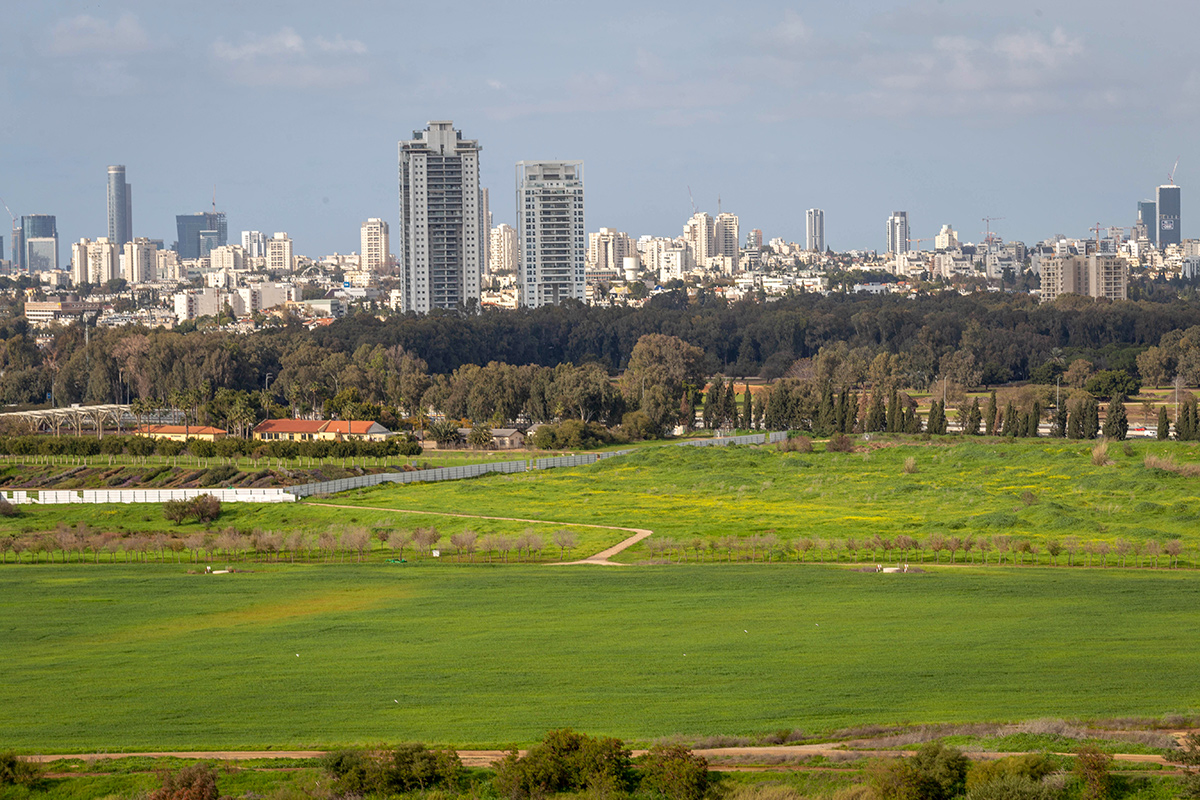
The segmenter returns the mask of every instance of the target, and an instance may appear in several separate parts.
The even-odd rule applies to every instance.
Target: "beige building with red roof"
[[[253,439],[267,441],[311,441],[324,440],[339,441],[352,439],[370,441],[383,441],[393,434],[388,429],[376,422],[369,420],[324,420],[270,419],[262,422],[253,430]]]
[[[226,438],[227,432],[223,429],[209,426],[159,425],[146,425],[137,429],[134,434],[159,439],[165,439],[175,441],[184,441],[191,439],[211,441]]]

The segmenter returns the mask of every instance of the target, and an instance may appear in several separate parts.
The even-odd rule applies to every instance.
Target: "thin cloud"
[[[231,81],[247,85],[260,87],[275,86],[297,88],[333,88],[367,82],[369,75],[362,58],[369,52],[366,45],[358,40],[345,38],[340,35],[333,38],[317,36],[308,41],[292,27],[286,25],[277,32],[260,36],[247,36],[235,44],[219,37],[213,44],[211,50],[213,60]]]
[[[59,21],[51,31],[49,49],[52,54],[62,56],[121,53],[126,54],[143,51],[150,47],[150,39],[135,15],[126,11],[112,22],[85,14]]]

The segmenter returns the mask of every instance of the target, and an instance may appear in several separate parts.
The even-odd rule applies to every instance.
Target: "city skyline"
[[[81,5],[23,8],[0,56],[4,71],[0,194],[17,215],[55,214],[63,243],[106,233],[104,167],[123,163],[139,184],[135,235],[172,241],[174,216],[207,207],[214,188],[234,230],[289,230],[300,252],[352,252],[363,218],[395,220],[394,143],[427,119],[452,119],[482,144],[481,185],[492,190],[494,222],[516,222],[509,188],[513,163],[530,159],[579,158],[589,163],[589,225],[659,235],[671,234],[690,213],[689,186],[702,210],[717,211],[717,198],[767,237],[804,241],[806,208],[825,208],[829,247],[883,250],[878,223],[895,207],[910,211],[913,237],[930,237],[944,224],[954,225],[966,242],[982,239],[983,216],[1004,217],[999,235],[1030,242],[1058,233],[1083,237],[1090,225],[1134,225],[1137,201],[1152,198],[1178,156],[1176,182],[1186,190],[1200,166],[1189,129],[1200,111],[1200,75],[1181,42],[1153,36],[1153,20],[1166,13],[1181,28],[1200,20],[1195,4],[1158,2],[1153,15],[1116,15],[1117,3],[1006,4],[1002,10],[948,2],[857,2],[840,9],[752,2],[732,11],[714,3],[674,4],[652,11],[616,2],[600,21],[584,8],[553,9],[567,24],[588,21],[597,34],[532,50],[507,45],[527,21],[483,4],[471,4],[459,32],[474,45],[470,57],[446,59],[446,43],[421,39],[394,57],[387,31],[401,27],[412,8],[360,2],[344,21],[330,24],[315,5],[297,4],[285,13],[218,2],[204,11],[157,7],[141,0],[99,10]],[[180,124],[179,96],[194,98],[193,108],[237,107],[240,124]],[[36,109],[50,98],[70,105],[94,124],[58,127]],[[736,153],[725,146],[732,126],[750,123],[759,135]],[[123,115],[131,103],[174,110],[130,126]],[[251,124],[269,103],[289,134]],[[615,51],[604,31],[626,31]],[[338,122],[324,125],[309,117],[310,108]],[[1185,197],[1182,236],[1190,235]],[[567,56],[568,70],[549,70]]]

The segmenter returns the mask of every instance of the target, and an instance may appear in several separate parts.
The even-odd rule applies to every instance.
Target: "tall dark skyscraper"
[[[1144,200],[1138,203],[1137,207],[1138,213],[1137,222],[1139,226],[1144,226],[1146,232],[1147,238],[1151,245],[1157,247],[1158,239],[1158,224],[1156,206],[1155,201]]]
[[[177,250],[179,259],[195,259],[207,256],[213,247],[227,245],[227,222],[224,212],[213,211],[184,215],[177,215]]]
[[[57,269],[57,260],[58,238],[55,215],[26,215],[21,217],[20,244],[20,266],[27,271],[36,272]]]
[[[1173,185],[1158,186],[1157,193],[1158,239],[1158,247],[1163,248],[1171,244],[1180,244],[1182,240],[1180,212],[1181,208],[1180,187]]]
[[[107,212],[108,218],[108,238],[119,247],[132,239],[132,194],[131,187],[126,181],[125,167],[121,165],[110,165],[108,170]]]

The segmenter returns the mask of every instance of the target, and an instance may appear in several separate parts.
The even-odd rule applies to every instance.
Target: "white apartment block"
[[[506,223],[500,225],[490,229],[488,254],[489,258],[487,271],[489,275],[502,274],[515,274],[519,266],[519,251],[517,231]]]
[[[236,313],[240,316],[246,316],[291,302],[295,302],[300,298],[295,286],[289,283],[262,282],[237,289],[232,297],[236,297],[237,302],[231,303]]]
[[[156,279],[160,281],[169,281],[180,280],[179,264],[178,253],[173,250],[158,250],[155,255],[156,256],[155,271]]]
[[[517,203],[519,250],[521,262],[518,272],[518,285],[521,305],[527,307],[558,305],[567,298],[585,302],[586,235],[585,231],[583,161],[523,161],[517,163]]]
[[[246,255],[253,258],[260,258],[266,256],[267,238],[265,234],[259,231],[242,231],[241,236],[241,245]]]
[[[600,228],[598,232],[588,233],[588,248],[586,267],[588,271],[600,271],[621,270],[623,266],[623,259],[627,256],[637,255],[638,251],[635,241],[625,233],[608,228]]]
[[[213,270],[231,273],[244,271],[246,267],[246,251],[239,245],[226,245],[214,248],[209,252],[210,268]]]
[[[707,266],[708,260],[713,253],[714,233],[714,221],[710,214],[703,212],[697,212],[686,223],[683,230],[684,239],[691,250],[694,262],[702,267]]]
[[[113,279],[120,277],[120,268],[118,249],[115,243],[106,237],[101,237],[87,243],[86,273],[84,282],[88,283],[94,286],[102,285]]]
[[[482,194],[479,182],[479,146],[476,141],[464,139],[450,121],[431,121],[425,131],[414,131],[413,139],[398,142],[400,221],[398,252],[404,311],[426,313],[434,309],[454,309],[479,298],[485,244],[482,217]]]
[[[156,244],[143,237],[138,237],[124,244],[121,258],[123,277],[131,285],[151,282],[156,279],[157,255],[158,249]]]
[[[90,244],[90,239],[84,238],[71,244],[71,281],[76,285],[87,283],[88,267],[88,248]]]
[[[178,323],[206,316],[217,316],[221,313],[227,294],[216,288],[205,288],[203,289],[193,289],[178,293],[174,297],[174,304],[176,316]]]
[[[286,232],[277,232],[267,242],[267,269],[272,272],[291,272],[293,268],[293,243]]]
[[[906,211],[895,211],[887,220],[887,252],[891,254],[903,253],[909,251],[909,226]]]
[[[712,255],[731,259],[735,265],[739,255],[739,220],[737,216],[729,212],[718,213],[714,222]]]
[[[825,213],[823,209],[814,208],[806,210],[806,250],[813,252],[822,252],[826,251],[825,234]]]
[[[1128,263],[1125,259],[1113,254],[1093,254],[1088,256],[1077,255],[1044,257],[1040,260],[1041,296],[1042,301],[1052,301],[1061,294],[1071,293],[1098,298],[1104,297],[1113,300],[1127,300]]]
[[[361,226],[360,269],[370,272],[381,272],[387,270],[391,260],[389,237],[389,226],[385,221],[379,218],[370,218]]]

